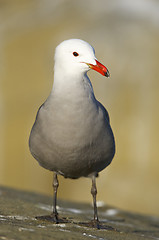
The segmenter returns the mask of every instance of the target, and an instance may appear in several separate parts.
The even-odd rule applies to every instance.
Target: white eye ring
[[[80,55],[76,52],[73,52],[73,55],[76,57]]]

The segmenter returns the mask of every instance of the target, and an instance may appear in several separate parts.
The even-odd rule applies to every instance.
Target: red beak
[[[104,76],[109,77],[110,75],[108,70],[104,65],[99,62],[100,61],[94,60],[96,61],[96,65],[90,64],[88,62],[89,67],[94,70],[98,72]]]

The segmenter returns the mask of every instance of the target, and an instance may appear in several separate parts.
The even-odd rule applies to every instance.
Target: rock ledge
[[[146,216],[122,211],[113,207],[102,205],[99,208],[99,216],[101,223],[101,229],[99,230],[91,226],[90,221],[93,216],[93,210],[91,206],[87,204],[83,204],[60,201],[58,201],[58,206],[59,216],[67,220],[66,223],[62,223],[56,224],[50,221],[36,219],[35,216],[47,215],[51,213],[52,209],[52,198],[44,195],[21,191],[3,187],[0,187],[0,239],[7,240],[15,240],[36,239],[40,240],[63,239],[68,240],[79,239],[118,240],[131,239],[135,240],[150,239],[159,239],[159,218],[150,216]]]

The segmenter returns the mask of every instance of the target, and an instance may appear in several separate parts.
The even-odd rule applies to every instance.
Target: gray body
[[[55,73],[53,89],[50,95],[43,105],[39,108],[35,122],[32,128],[29,141],[29,145],[31,153],[41,166],[49,170],[57,172],[67,178],[78,178],[83,176],[87,177],[93,174],[95,175],[109,165],[111,162],[115,153],[115,146],[114,137],[110,125],[108,113],[101,103],[97,101],[94,95],[93,89],[89,79],[85,73],[76,76],[72,75],[70,82],[69,78],[69,74],[63,76],[63,71],[59,70],[55,63]],[[61,82],[61,84],[57,84],[57,82]]]

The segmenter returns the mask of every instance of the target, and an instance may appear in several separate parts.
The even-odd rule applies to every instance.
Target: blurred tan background
[[[30,154],[28,147],[28,141],[30,130],[34,121],[38,107],[44,102],[51,90],[53,79],[53,59],[55,47],[63,40],[71,38],[80,38],[87,41],[94,46],[97,58],[108,67],[112,77],[108,80],[96,72],[90,71],[88,75],[91,79],[97,99],[103,103],[109,112],[113,130],[115,134],[117,150],[114,160],[110,166],[101,173],[97,181],[98,191],[98,199],[104,202],[126,210],[136,211],[142,213],[159,215],[159,119],[159,2],[154,0],[82,0],[78,1],[72,0],[0,0],[0,132],[0,184],[26,190],[37,191],[52,195],[52,173],[40,167]],[[59,198],[77,201],[92,202],[90,191],[91,183],[90,179],[71,180],[60,177]]]

